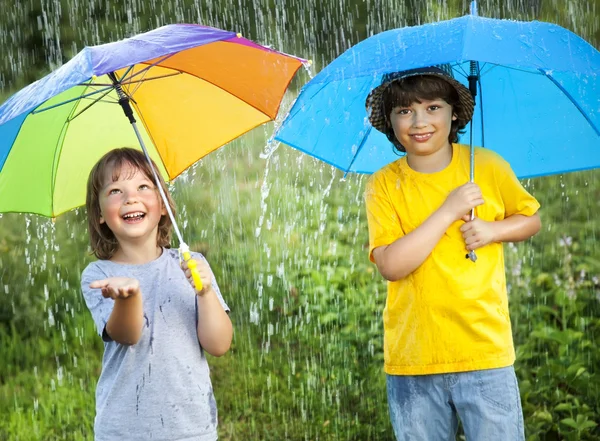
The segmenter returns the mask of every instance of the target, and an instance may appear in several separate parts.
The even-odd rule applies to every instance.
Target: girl
[[[170,249],[171,223],[157,189],[149,163],[142,152],[127,147],[108,152],[93,168],[88,179],[86,202],[91,248],[98,261],[91,263],[82,274],[82,291],[99,333],[105,343],[102,371],[96,388],[96,415],[94,427],[96,440],[217,440],[217,411],[204,350],[215,357],[225,354],[230,347],[233,330],[228,314],[229,309],[223,299],[208,263],[201,254],[193,253],[203,285],[201,292],[194,289],[190,273],[185,262],[180,266],[178,251]],[[160,183],[174,212],[174,205],[160,176]]]

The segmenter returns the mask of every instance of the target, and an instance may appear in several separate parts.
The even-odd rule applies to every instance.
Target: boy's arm
[[[120,277],[106,279],[95,281],[90,284],[90,288],[95,289],[101,289],[102,295],[106,298],[112,298],[114,301],[113,309],[107,322],[105,327],[107,335],[115,342],[126,345],[135,345],[140,339],[143,327],[143,310],[142,295],[139,286],[139,282],[135,279]]]
[[[474,250],[493,242],[516,242],[525,240],[537,233],[541,228],[541,222],[538,212],[540,204],[532,195],[527,192],[518,179],[508,162],[498,156],[493,164],[492,172],[495,176],[498,183],[498,188],[504,205],[505,215],[503,220],[487,222],[477,218],[470,220],[470,218],[463,218],[466,223],[461,227],[467,250]]]
[[[373,251],[373,257],[379,271],[384,278],[389,281],[397,281],[409,275],[423,263],[443,236],[454,220],[451,214],[444,210],[438,209],[418,227],[413,231],[398,239],[389,245],[376,248]]]
[[[531,237],[539,232],[541,228],[541,220],[539,215],[537,212],[531,216],[527,216],[519,214],[515,214],[504,219],[493,223],[494,227],[494,238],[496,242],[517,242],[525,240]]]
[[[389,245],[373,249],[373,257],[380,273],[389,281],[397,281],[407,276],[417,269],[426,259],[443,236],[452,223],[458,220],[473,208],[484,203],[479,187],[473,183],[467,183],[457,188],[450,193],[442,206],[431,215],[418,227]]]
[[[466,222],[461,228],[466,245],[466,250],[475,250],[493,242],[517,242],[525,240],[536,234],[541,228],[541,222],[539,214],[537,212],[530,216],[515,214],[508,217],[502,220],[489,222],[476,218],[474,220]]]

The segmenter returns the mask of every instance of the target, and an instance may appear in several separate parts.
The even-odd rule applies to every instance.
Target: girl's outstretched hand
[[[139,283],[138,279],[123,277],[115,277],[96,281],[95,281],[90,284],[90,288],[95,289],[101,289],[102,297],[116,299],[124,299],[140,294]]]
[[[465,224],[461,226],[460,230],[465,241],[466,249],[470,251],[475,250],[495,241],[494,222],[488,222],[476,217],[472,220],[470,220],[470,214],[468,214],[463,217]]]
[[[201,259],[194,259],[196,263],[196,267],[202,283],[202,288],[199,292],[196,288],[192,278],[191,271],[188,267],[187,263],[184,259],[181,263],[181,266],[184,272],[186,277],[191,285],[195,290],[197,295],[203,295],[210,290],[212,290],[212,274],[208,264],[205,260]]]

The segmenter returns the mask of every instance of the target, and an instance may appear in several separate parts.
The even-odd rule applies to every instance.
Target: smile
[[[418,142],[422,142],[426,141],[432,137],[433,133],[431,132],[427,133],[419,134],[415,134],[409,135]]]
[[[141,212],[131,212],[133,213],[128,213],[122,216],[123,220],[127,222],[136,222],[141,220],[145,217],[145,213]]]

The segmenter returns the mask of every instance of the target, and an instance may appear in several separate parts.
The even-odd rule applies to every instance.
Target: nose
[[[135,192],[129,192],[129,191],[125,193],[124,197],[125,201],[124,200],[125,205],[129,205],[133,204],[137,202],[137,193]]]
[[[413,119],[412,123],[413,127],[417,128],[421,128],[426,127],[428,123],[427,112],[421,111],[416,109],[413,113]]]

